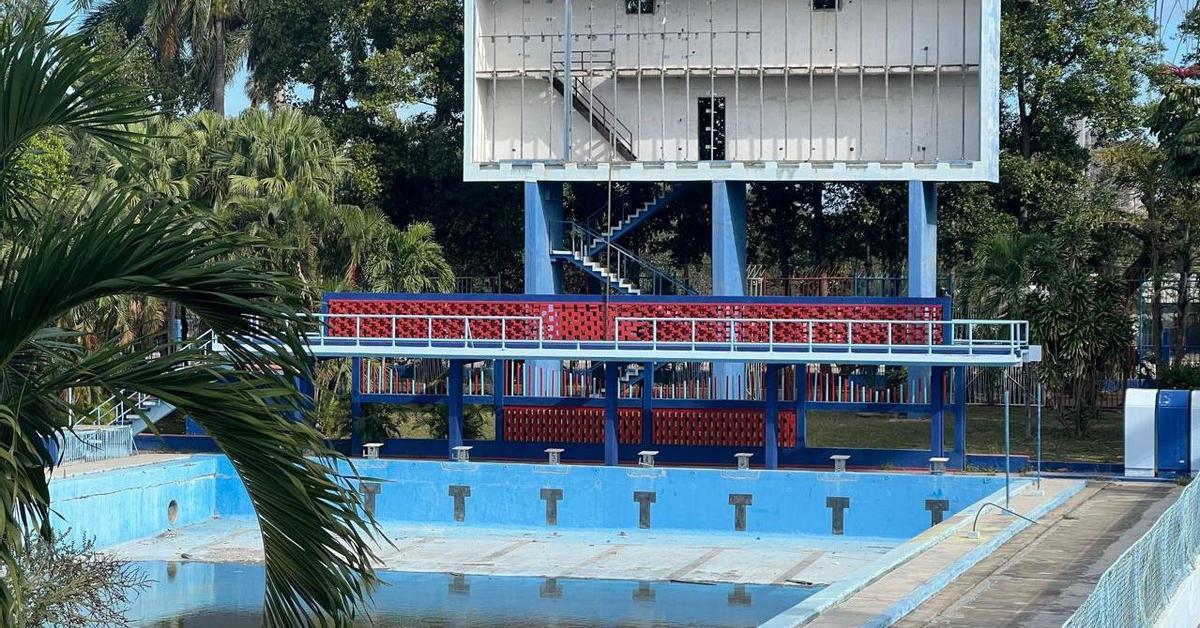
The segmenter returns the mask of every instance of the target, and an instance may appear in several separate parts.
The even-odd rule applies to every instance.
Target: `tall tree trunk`
[[[1163,317],[1162,288],[1162,274],[1160,266],[1160,256],[1159,245],[1156,234],[1152,239],[1150,256],[1151,272],[1151,322],[1152,350],[1151,363],[1156,365],[1156,377],[1159,369],[1168,365],[1161,364],[1162,350]]]
[[[1020,122],[1020,137],[1022,156],[1028,159],[1032,156],[1032,149],[1033,121],[1025,95],[1026,89],[1024,76],[1019,76],[1017,82],[1017,97],[1018,111]]]
[[[210,79],[210,89],[212,110],[222,115],[225,114],[226,59],[225,25],[223,17],[214,17],[213,30],[214,42],[212,60],[212,69]]]
[[[1174,324],[1175,330],[1172,351],[1172,362],[1176,364],[1183,362],[1186,340],[1187,322],[1191,304],[1190,297],[1190,286],[1192,259],[1190,236],[1190,226],[1184,226],[1176,265],[1177,281],[1177,305]]]

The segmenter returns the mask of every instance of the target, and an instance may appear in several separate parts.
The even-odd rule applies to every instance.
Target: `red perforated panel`
[[[762,343],[809,343],[832,343],[911,344],[941,343],[944,329],[926,322],[942,319],[941,305],[903,304],[792,304],[770,303],[757,304],[644,302],[603,304],[598,302],[432,301],[397,299],[363,300],[355,299],[329,299],[328,313],[418,316],[414,319],[360,319],[331,317],[328,321],[330,335],[375,338],[464,338],[469,324],[471,338],[537,339],[540,330],[546,340],[600,340],[617,335],[624,341],[653,339],[656,327],[659,341],[674,341]],[[619,320],[628,318],[731,319],[745,321],[759,319],[887,321],[914,321],[910,324],[855,324],[852,331],[847,323],[785,323],[709,321],[641,321]],[[532,317],[537,320],[469,320],[455,316],[485,316]]]
[[[505,440],[517,442],[580,443],[602,443],[604,439],[604,408],[580,407],[506,406],[504,410]],[[618,440],[623,444],[638,444],[642,440],[641,410],[637,408],[620,408],[618,412]]]
[[[654,445],[689,445],[762,447],[764,438],[764,411],[752,409],[656,409],[653,414],[654,428]],[[569,407],[509,406],[505,410],[505,440],[521,442],[603,443],[604,409],[592,407]],[[636,408],[620,408],[618,434],[621,444],[636,444],[641,442],[641,410]],[[781,411],[778,424],[778,442],[781,447],[796,447],[796,417],[793,411]]]
[[[661,445],[751,446],[763,447],[765,414],[763,410],[749,409],[655,409],[653,414],[654,420],[654,443]],[[796,417],[794,411],[780,411],[777,429],[778,444],[782,447],[796,447]]]

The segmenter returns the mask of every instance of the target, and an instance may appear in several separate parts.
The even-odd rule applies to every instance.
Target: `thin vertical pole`
[[[565,0],[564,33],[563,86],[564,107],[563,144],[564,161],[571,161],[571,127],[573,107],[573,47],[572,34],[573,0]]]
[[[1010,456],[1010,391],[1006,388],[1003,394],[1004,409],[1005,475],[1005,508],[1011,508],[1010,500],[1011,496],[1010,483],[1011,479]]]
[[[808,401],[808,364],[798,364],[794,366],[795,372],[794,382],[795,388],[796,418],[796,446],[801,449],[807,448],[807,423]]]
[[[1041,492],[1042,472],[1042,418],[1043,396],[1043,388],[1040,382],[1037,387],[1037,431],[1036,454],[1036,478],[1037,490]]]

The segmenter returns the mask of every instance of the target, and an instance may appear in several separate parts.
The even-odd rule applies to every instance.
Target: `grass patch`
[[[811,412],[808,421],[809,446],[831,447],[927,449],[929,445],[929,420],[927,416],[913,419],[901,414],[874,414],[864,415],[847,412]],[[1042,442],[1043,460],[1072,460],[1094,462],[1122,462],[1124,434],[1122,414],[1119,410],[1107,410],[1090,428],[1086,436],[1078,437],[1062,427],[1048,412],[1043,414]],[[967,410],[967,444],[969,453],[1002,454],[1004,450],[1004,432],[1003,407],[969,406]],[[1023,407],[1012,407],[1010,433],[1012,453],[1034,456],[1036,449],[1036,416],[1030,416],[1030,436],[1026,432],[1026,419]],[[945,432],[947,448],[953,444],[953,417],[947,411]]]

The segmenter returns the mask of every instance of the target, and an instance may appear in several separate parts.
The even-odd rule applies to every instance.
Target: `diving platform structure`
[[[540,460],[547,448],[566,450],[565,458],[618,464],[635,460],[639,450],[656,449],[663,463],[715,463],[734,461],[736,453],[754,452],[765,467],[826,463],[829,455],[856,450],[811,448],[806,444],[809,411],[884,412],[930,415],[929,451],[854,453],[863,464],[875,460],[918,466],[945,455],[960,469],[965,463],[965,388],[967,366],[1010,367],[1040,359],[1040,348],[1030,343],[1027,322],[955,319],[945,298],[767,298],[688,296],[328,294],[306,337],[312,357],[352,359],[351,414],[361,417],[364,404],[445,405],[449,432],[444,439],[383,439],[380,455],[452,457],[456,447],[472,445],[475,457]],[[495,439],[469,440],[464,437],[464,417],[469,406],[489,407],[495,418]],[[883,367],[920,365],[928,376],[881,384]],[[354,423],[349,451],[359,452],[365,439],[381,440]],[[945,446],[947,410],[955,416],[952,446]],[[865,375],[842,378],[831,369],[865,370]]]

